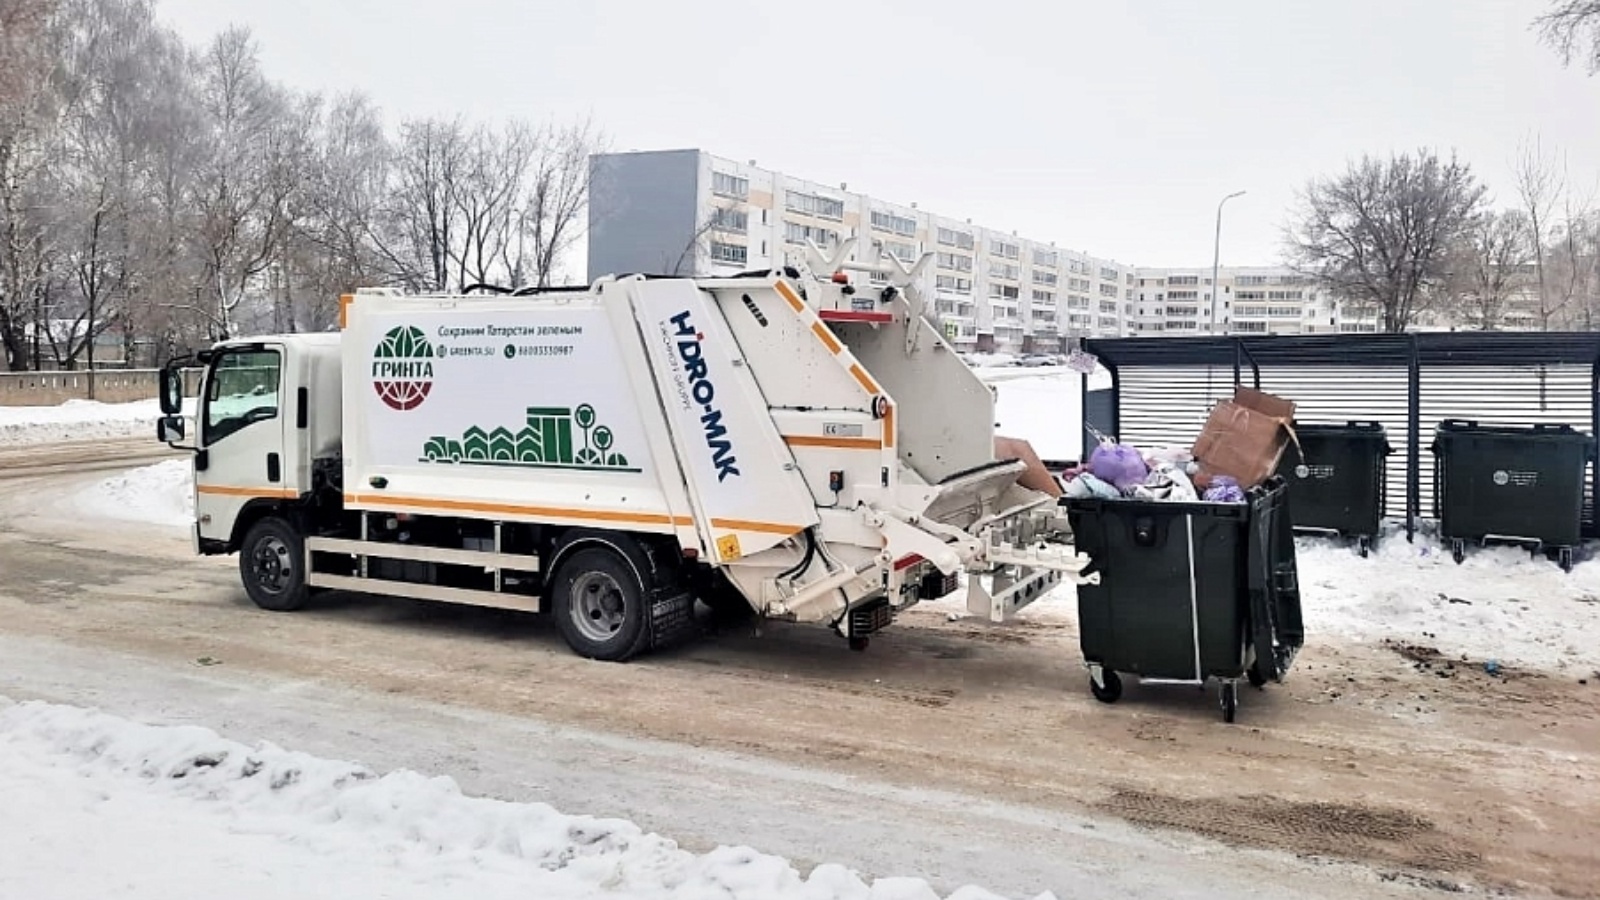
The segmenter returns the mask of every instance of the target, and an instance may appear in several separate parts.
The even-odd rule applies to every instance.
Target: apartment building
[[[1210,267],[1187,269],[1138,268],[1135,308],[1128,325],[1133,336],[1240,334],[1313,334],[1370,333],[1380,330],[1377,310],[1341,301],[1307,277],[1284,267],[1228,267],[1218,269],[1214,289]]]
[[[859,238],[850,259],[875,268],[868,280],[885,284],[896,258],[908,266],[930,252],[935,258],[924,274],[923,292],[933,303],[928,315],[957,348],[1014,352],[1055,352],[1073,337],[1128,335],[1135,308],[1136,273],[1133,267],[1002,230],[848,190],[847,184],[825,185],[692,149],[595,155],[591,160],[588,271],[590,279],[620,272],[687,275],[722,275],[783,264],[787,251],[801,248],[808,239],[828,249],[849,238]]]

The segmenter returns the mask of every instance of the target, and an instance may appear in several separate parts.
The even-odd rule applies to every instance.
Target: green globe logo
[[[390,330],[375,348],[372,369],[373,386],[383,403],[396,410],[405,411],[419,407],[431,391],[434,376],[432,362],[437,354],[420,329],[410,326],[401,326]]]

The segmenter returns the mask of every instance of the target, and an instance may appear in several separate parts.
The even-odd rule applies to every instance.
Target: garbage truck
[[[194,552],[237,555],[244,591],[262,609],[291,612],[317,592],[333,590],[551,614],[570,649],[584,657],[619,662],[693,632],[696,607],[831,627],[856,650],[912,605],[965,589],[968,612],[999,623],[1066,579],[1089,580],[1056,497],[1020,483],[1027,463],[995,456],[994,396],[922,315],[921,269],[899,263],[887,282],[862,274],[871,268],[847,260],[848,243],[826,258],[814,244],[776,269],[723,277],[607,276],[579,288],[509,290],[479,286],[457,294],[415,294],[375,287],[341,297],[337,331],[226,339],[162,368],[158,439],[193,454]],[[184,409],[186,375],[199,377],[192,437]]]

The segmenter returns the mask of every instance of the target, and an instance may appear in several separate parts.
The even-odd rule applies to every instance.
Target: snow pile
[[[440,896],[574,898],[604,895],[622,900],[707,897],[814,900],[937,900],[939,895],[920,879],[888,878],[869,884],[840,865],[820,865],[804,878],[786,860],[744,847],[723,847],[699,856],[621,819],[565,815],[544,804],[465,797],[451,779],[400,770],[381,776],[362,766],[287,751],[268,744],[248,748],[203,728],[146,726],[89,710],[35,702],[12,705],[0,697],[0,786],[11,814],[0,827],[0,894],[22,896],[113,894],[124,897],[210,896],[221,894],[235,900],[279,895],[296,883],[324,896]],[[949,896],[954,900],[991,900],[996,894],[967,886]]]
[[[111,404],[85,400],[70,400],[58,406],[28,406],[20,407],[0,406],[0,446],[16,446],[68,441],[82,441],[137,437],[156,439],[156,422],[161,414],[158,401],[151,399],[129,403]]]
[[[194,511],[192,484],[193,460],[185,457],[130,470],[105,479],[84,489],[71,498],[71,505],[80,513],[117,520],[186,528],[194,522]]]
[[[1464,563],[1456,564],[1447,548],[1431,535],[1419,532],[1412,544],[1392,526],[1367,560],[1360,559],[1344,544],[1324,538],[1299,538],[1297,559],[1308,642],[1328,633],[1357,641],[1377,641],[1388,638],[1435,647],[1447,655],[1467,654],[1473,661],[1492,659],[1512,665],[1587,676],[1600,668],[1600,561],[1583,561],[1566,574],[1553,562],[1507,546],[1469,547]]]

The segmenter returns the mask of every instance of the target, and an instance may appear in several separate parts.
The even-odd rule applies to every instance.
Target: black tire
[[[1452,540],[1452,558],[1458,564],[1463,563],[1465,558],[1465,542],[1460,540]]]
[[[1231,724],[1235,721],[1237,706],[1237,685],[1233,682],[1227,682],[1222,685],[1221,692],[1221,700],[1224,721]]]
[[[588,547],[575,551],[561,563],[550,584],[548,599],[563,639],[574,652],[586,658],[612,662],[621,662],[636,656],[649,646],[651,638],[650,613],[643,589],[633,568],[625,559],[605,548]]]
[[[850,650],[858,652],[863,652],[867,650],[870,645],[870,636],[856,636],[848,638],[848,645]]]
[[[1090,686],[1093,696],[1101,702],[1109,704],[1117,703],[1122,694],[1122,683],[1120,677],[1116,672],[1109,670],[1103,670],[1101,674],[1104,685],[1097,684],[1091,675]]]
[[[1358,550],[1360,557],[1364,559],[1369,558],[1372,545],[1371,538],[1363,537],[1358,539]]]
[[[241,580],[248,596],[261,609],[277,612],[295,611],[303,607],[311,592],[305,584],[303,537],[290,523],[281,518],[269,516],[255,523],[247,532],[240,546],[239,561]]]
[[[1253,663],[1246,671],[1246,676],[1249,684],[1258,689],[1262,689],[1267,682],[1266,678],[1259,669],[1259,663]]]
[[[1572,548],[1568,547],[1558,549],[1558,564],[1563,571],[1570,573],[1574,564],[1574,552]]]

